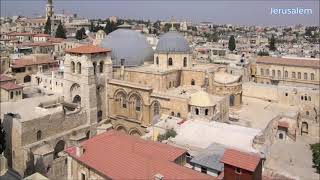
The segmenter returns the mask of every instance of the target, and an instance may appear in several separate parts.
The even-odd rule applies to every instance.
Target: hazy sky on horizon
[[[218,24],[269,25],[290,25],[294,24],[319,25],[319,0],[230,0],[208,0],[204,1],[188,0],[177,0],[173,1],[167,0],[146,0],[142,1],[134,0],[122,0],[118,1],[106,0],[53,0],[55,13],[62,13],[62,10],[69,13],[77,13],[79,17],[96,18],[100,18],[104,19],[110,16],[117,16],[122,18],[126,18],[150,20],[169,20],[173,17],[178,20],[185,20],[195,22],[209,21]],[[34,16],[44,15],[46,0],[1,0],[1,16],[11,16],[15,15]],[[313,15],[270,15],[271,8],[305,8],[312,9]]]

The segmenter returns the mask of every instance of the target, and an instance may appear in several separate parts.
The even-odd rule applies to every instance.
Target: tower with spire
[[[46,9],[46,19],[50,18],[48,17],[52,18],[53,14],[53,5],[52,0],[47,0]]]

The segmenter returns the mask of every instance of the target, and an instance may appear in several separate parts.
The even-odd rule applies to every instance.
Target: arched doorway
[[[24,77],[24,83],[32,82],[31,81],[31,77],[32,76],[28,75]]]
[[[229,104],[230,106],[234,106],[234,98],[235,100],[234,95],[230,95]]]
[[[77,104],[81,104],[81,97],[78,95],[77,95],[74,97],[72,102]]]
[[[63,140],[59,140],[54,149],[54,159],[58,158],[59,157],[58,154],[59,152],[63,151],[65,146],[65,142]]]
[[[305,134],[304,133],[308,134],[308,123],[306,122],[302,122],[301,131],[301,135]]]

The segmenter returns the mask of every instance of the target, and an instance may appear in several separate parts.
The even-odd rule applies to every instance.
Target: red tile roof
[[[61,38],[57,38],[51,37],[47,40],[50,42],[55,43],[60,43],[64,41],[66,39]]]
[[[287,128],[289,128],[289,124],[287,122],[279,121],[278,123],[278,127]]]
[[[275,57],[263,56],[261,57],[257,57],[257,59],[256,63],[269,64],[281,65],[286,66],[292,66],[305,67],[320,68],[320,60],[318,59],[314,60],[302,59],[297,59],[283,58]]]
[[[220,161],[225,164],[231,165],[239,168],[244,169],[249,171],[254,172],[261,159],[258,155],[252,154],[247,153],[232,149],[226,149],[223,156]]]
[[[145,140],[119,132],[112,130],[94,137],[86,141],[81,144],[85,151],[80,157],[76,155],[76,147],[71,147],[65,150],[68,154],[79,162],[95,170],[100,174],[112,179],[154,179],[154,175],[161,174],[166,179],[215,179],[212,177],[192,170],[174,163],[173,161],[186,152],[186,150],[157,142]]]
[[[12,81],[15,79],[10,77],[9,77],[5,75],[0,75],[0,82],[8,81]]]
[[[50,35],[42,33],[38,34],[36,34],[32,37],[50,37]]]
[[[65,52],[69,53],[86,54],[100,53],[109,52],[111,51],[111,49],[107,49],[92,45],[84,45],[82,46],[81,46],[70,49],[65,50]]]
[[[35,35],[35,33],[27,32],[13,32],[6,35],[11,36],[31,36]]]
[[[6,83],[0,84],[0,88],[3,89],[7,90],[22,89],[23,87],[12,82],[8,82]]]
[[[28,66],[34,65],[49,64],[57,64],[58,62],[52,59],[49,59],[43,58],[41,59],[22,59],[16,60],[12,62],[11,67],[16,68]]]

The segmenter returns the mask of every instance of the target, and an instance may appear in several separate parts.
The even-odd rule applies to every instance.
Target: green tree
[[[56,35],[55,37],[58,38],[62,38],[66,39],[66,32],[61,22],[60,22],[57,28]]]
[[[275,46],[276,41],[274,36],[273,34],[269,42],[269,50],[271,51],[275,51],[276,49],[276,44]]]
[[[234,51],[236,48],[236,43],[234,35],[231,35],[229,39],[228,46],[228,47],[230,51]]]
[[[163,28],[164,33],[165,32],[168,32],[172,25],[168,23],[166,23]]]
[[[44,33],[47,34],[51,34],[51,21],[49,16],[48,18],[45,25],[44,29]]]
[[[175,137],[177,134],[175,130],[173,129],[168,129],[170,130],[165,130],[167,131],[163,134],[159,134],[157,138],[158,141],[161,142],[164,140],[166,140],[170,138],[171,137]]]
[[[2,151],[3,153],[6,147],[6,143],[5,136],[6,134],[3,128],[1,121],[1,118],[0,121],[0,154],[2,154]]]
[[[315,143],[317,144],[311,144],[310,147],[312,152],[313,160],[313,167],[316,168],[317,172],[320,173],[320,143]]]
[[[81,40],[85,38],[86,36],[85,30],[82,26],[82,28],[76,31],[76,37],[75,38],[79,40]]]

